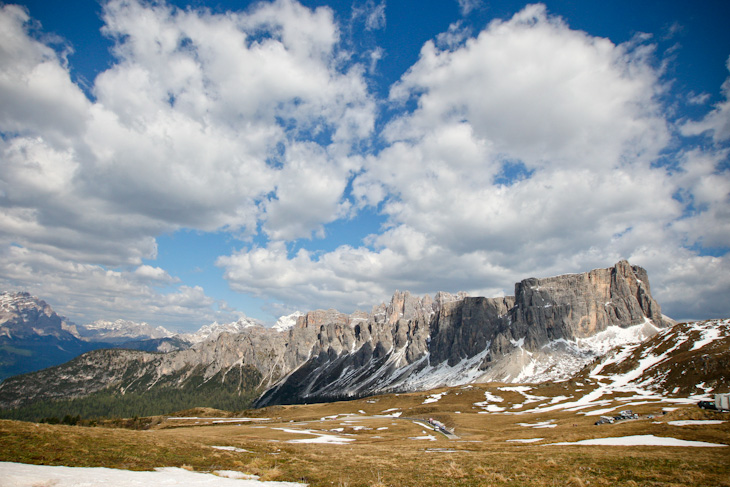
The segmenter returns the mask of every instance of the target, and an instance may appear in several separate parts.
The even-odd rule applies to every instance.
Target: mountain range
[[[489,298],[437,293],[434,298],[414,296],[407,292],[396,292],[389,303],[376,306],[369,312],[358,311],[349,315],[333,310],[319,310],[287,317],[272,329],[244,319],[222,331],[220,327],[187,348],[164,353],[117,349],[92,351],[59,366],[5,380],[0,386],[0,408],[11,409],[54,400],[76,400],[101,394],[118,398],[183,394],[179,401],[201,401],[200,390],[214,391],[217,402],[188,404],[220,406],[220,401],[240,407],[328,401],[387,392],[398,392],[491,381],[519,383],[563,380],[580,373],[585,366],[620,349],[627,350],[662,336],[679,327],[662,315],[660,307],[652,297],[646,271],[623,260],[611,268],[541,279],[529,278],[516,284],[514,296]],[[699,370],[727,370],[727,320],[702,324],[723,344],[711,360],[697,340],[682,360],[705,364]],[[644,364],[642,356],[625,352],[625,358],[613,362]],[[677,372],[665,364],[667,378]],[[672,353],[664,354],[662,360],[675,360]],[[722,380],[711,387],[728,388]]]
[[[120,319],[114,321],[99,320],[83,325],[76,324],[58,314],[44,301],[25,292],[2,292],[0,296],[0,381],[11,376],[31,372],[64,363],[85,352],[97,349],[118,348],[141,350],[151,352],[167,352],[186,349],[194,344],[215,339],[222,333],[237,333],[251,326],[261,326],[255,321],[244,317],[235,322],[220,324],[216,322],[202,327],[194,333],[175,333],[161,326],[155,327],[149,324]],[[282,329],[291,327],[301,313],[281,317],[275,328]]]

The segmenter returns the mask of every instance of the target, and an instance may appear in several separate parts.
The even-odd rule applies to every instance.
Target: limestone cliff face
[[[200,343],[190,349],[162,355],[113,351],[86,355],[83,369],[88,385],[78,386],[83,382],[68,364],[44,371],[44,375],[0,384],[0,406],[49,397],[42,387],[70,390],[76,396],[110,385],[122,391],[132,383],[137,390],[182,384],[196,376],[222,378],[235,368],[252,367],[261,374],[259,405],[322,401],[386,392],[412,390],[490,380],[513,381],[545,380],[567,374],[595,356],[593,341],[611,327],[640,329],[641,336],[666,326],[658,304],[651,297],[647,273],[623,260],[611,268],[542,279],[528,278],[515,285],[515,296],[489,298],[439,293],[433,298],[414,296],[407,292],[396,292],[389,303],[376,306],[368,313],[359,311],[348,316],[335,310],[316,310],[299,317],[295,326],[283,332],[253,325],[237,334],[223,333],[217,340]],[[34,380],[47,385],[24,389],[23,381]],[[21,399],[18,393],[24,390],[37,391]]]
[[[389,304],[376,307],[370,315],[332,315],[324,320],[321,313],[301,318],[297,328],[303,330],[316,329],[317,336],[308,359],[297,366],[297,360],[288,360],[296,368],[266,392],[258,401],[259,405],[279,403],[326,400],[391,391],[419,389],[477,381],[498,380],[505,381],[558,378],[575,371],[584,363],[595,356],[595,352],[582,340],[598,336],[611,327],[635,328],[637,340],[667,325],[662,316],[660,308],[651,296],[646,270],[622,260],[613,267],[584,273],[540,279],[530,278],[515,284],[515,295],[501,298],[471,297],[438,293],[434,300],[414,297],[407,293],[396,293]],[[288,342],[303,343],[292,335]],[[524,375],[528,368],[534,375]]]

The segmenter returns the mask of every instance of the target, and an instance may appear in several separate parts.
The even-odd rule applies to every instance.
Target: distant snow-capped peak
[[[114,321],[100,320],[84,325],[77,326],[79,332],[82,336],[86,336],[98,338],[131,338],[146,337],[154,339],[172,337],[174,333],[161,326],[154,327],[145,322],[135,322],[127,320],[118,319]]]
[[[284,332],[292,328],[296,325],[298,318],[306,314],[300,311],[297,311],[292,314],[280,317],[272,328],[273,329],[279,332]]]
[[[221,324],[217,322],[202,326],[197,332],[193,333],[178,335],[182,338],[193,343],[198,343],[209,340],[213,340],[223,333],[240,333],[247,328],[261,326],[258,322],[250,318],[242,317],[238,321],[229,323]]]

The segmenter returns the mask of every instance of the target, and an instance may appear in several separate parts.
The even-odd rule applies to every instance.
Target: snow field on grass
[[[436,437],[432,435],[426,434],[427,435],[416,437],[410,437],[407,439],[414,440],[422,440],[433,441],[437,441],[437,439]]]
[[[214,423],[230,423],[243,422],[266,421],[270,421],[272,418],[222,418],[200,417],[168,417],[167,420],[190,420],[207,421],[211,421]]]
[[[31,487],[42,486],[65,487],[93,486],[138,487],[154,485],[196,487],[300,487],[307,484],[289,482],[259,481],[239,472],[229,471],[219,471],[211,473],[194,472],[174,467],[159,468],[154,471],[133,471],[103,468],[90,468],[36,465],[4,462],[0,462],[0,472],[3,478],[2,485],[6,487]]]
[[[229,451],[239,453],[251,453],[253,452],[247,450],[231,446],[211,446],[211,448],[219,450]]]
[[[670,437],[659,437],[652,435],[635,435],[633,436],[590,439],[573,442],[563,442],[547,444],[543,446],[560,445],[588,445],[611,446],[663,446],[686,447],[725,447],[729,445],[708,442],[683,440]]]
[[[542,440],[545,438],[531,438],[527,439],[511,439],[505,440],[508,442],[530,443],[537,442]]]
[[[505,411],[505,408],[489,403],[502,402],[505,400],[502,397],[495,395],[488,391],[484,393],[485,397],[485,401],[481,402],[474,403],[474,406],[480,407],[486,410],[479,413],[481,414],[491,412],[501,412]]]
[[[554,420],[547,420],[547,421],[536,423],[516,423],[519,425],[525,427],[530,427],[535,429],[544,428],[552,428],[557,427],[557,424],[553,424]]]
[[[676,420],[674,421],[670,421],[666,424],[677,426],[705,425],[715,425],[727,422],[723,420]]]
[[[353,438],[345,438],[341,436],[327,434],[310,430],[303,430],[284,428],[273,428],[278,430],[293,434],[301,434],[314,436],[314,438],[307,438],[287,440],[287,443],[307,443],[330,444],[338,444],[342,445],[356,440]]]
[[[426,404],[435,403],[439,401],[446,393],[444,392],[445,393],[432,394],[427,397],[423,402],[422,404]]]

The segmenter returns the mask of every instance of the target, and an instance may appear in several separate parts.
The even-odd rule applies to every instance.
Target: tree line
[[[0,411],[0,419],[12,419],[16,420],[58,422],[68,424],[76,424],[81,420],[115,418],[127,418],[162,415],[195,407],[208,407],[231,411],[237,411],[249,408],[259,393],[258,386],[262,377],[257,370],[251,367],[241,367],[229,371],[224,380],[217,376],[205,382],[201,376],[193,377],[178,387],[167,385],[148,390],[122,393],[116,390],[106,389],[81,398],[37,402],[17,409]]]

